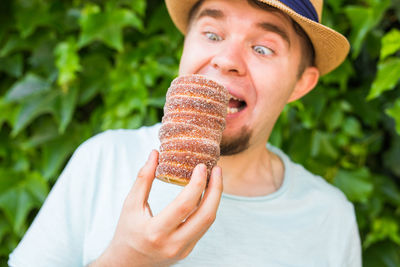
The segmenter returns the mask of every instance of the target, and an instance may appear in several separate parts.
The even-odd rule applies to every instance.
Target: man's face
[[[234,154],[240,152],[248,147],[260,145],[264,146],[276,121],[284,106],[289,100],[298,81],[298,68],[301,58],[300,37],[295,33],[291,21],[285,16],[278,12],[270,12],[249,5],[246,0],[205,0],[196,13],[186,37],[179,71],[180,75],[191,74],[202,74],[214,79],[224,85],[234,98],[230,99],[226,124],[221,145],[221,155]]]

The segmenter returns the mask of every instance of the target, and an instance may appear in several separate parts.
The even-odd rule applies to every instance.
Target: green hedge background
[[[162,0],[90,0],[15,0],[2,2],[0,8],[0,265],[5,267],[9,252],[16,246],[34,217],[70,156],[81,142],[102,131],[115,128],[135,128],[160,122],[166,89],[177,73],[183,38],[170,21]],[[287,106],[274,129],[271,142],[282,148],[296,161],[341,189],[355,205],[362,242],[364,266],[400,266],[400,9],[400,0],[327,0],[324,15],[324,22],[349,37],[352,47],[351,54],[340,68],[323,78],[317,88],[303,99]]]

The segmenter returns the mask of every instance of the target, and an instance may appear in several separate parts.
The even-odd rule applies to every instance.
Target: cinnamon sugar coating
[[[194,156],[193,158],[193,152],[183,151],[169,151],[162,153],[160,156],[160,161],[165,162],[171,162],[180,165],[180,164],[189,168],[193,168],[197,165],[201,163],[203,163],[207,166],[212,168],[217,163],[217,159],[207,154],[196,154],[195,158]]]
[[[177,95],[184,95],[196,97],[203,97],[203,98],[212,100],[217,102],[224,103],[227,96],[223,92],[219,94],[217,93],[216,95],[216,89],[205,86],[200,86],[197,84],[188,84],[178,83],[172,88],[174,89],[167,92],[167,97],[169,97]],[[219,92],[218,89],[217,92]]]
[[[186,138],[189,133],[191,138],[209,139],[216,142],[216,143],[220,143],[221,136],[217,130],[203,126],[199,126],[187,123],[177,122],[166,122],[162,124],[159,132],[159,136],[160,140],[171,138]]]
[[[181,123],[186,123],[202,127],[207,124],[211,129],[218,130],[224,129],[225,125],[225,121],[223,118],[214,116],[206,113],[198,113],[194,114],[190,112],[180,111],[182,112],[170,112],[164,115],[162,121],[164,123],[172,122]]]
[[[156,175],[158,179],[162,178],[162,180],[167,181],[171,183],[174,183],[173,179],[179,179],[181,184],[182,182],[187,184],[190,180],[193,168],[186,168],[179,165],[177,165],[169,163],[160,163],[157,168]],[[208,180],[211,172],[210,169],[207,168],[207,178]]]
[[[179,111],[190,111],[195,112],[206,113],[214,116],[225,117],[227,111],[226,106],[222,103],[211,101],[207,99],[200,97],[193,98],[189,96],[174,96],[167,99],[166,103],[164,107],[164,114],[178,110]]]
[[[214,142],[207,139],[198,139],[181,138],[177,139],[164,140],[161,144],[160,147],[160,154],[165,151],[189,151],[192,153],[202,154],[206,154],[211,156],[215,158],[219,156],[220,152],[219,145]]]
[[[164,116],[162,120],[162,125],[160,129],[159,136],[161,142],[160,149],[159,164],[156,171],[156,177],[161,180],[181,185],[185,185],[189,182],[194,167],[202,162],[207,166],[208,180],[212,169],[216,164],[219,158],[220,151],[219,146],[225,126],[225,120],[229,98],[229,93],[225,87],[212,80],[200,75],[186,75],[175,79],[168,90],[164,110]]]

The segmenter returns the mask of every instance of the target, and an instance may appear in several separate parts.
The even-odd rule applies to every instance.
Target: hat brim
[[[315,53],[315,64],[321,75],[324,75],[336,68],[344,61],[347,56],[350,49],[350,44],[344,36],[334,30],[300,15],[279,1],[275,0],[258,0],[276,8],[284,12],[285,13],[300,25],[309,37],[314,47]],[[189,11],[198,0],[166,0],[167,9],[173,21],[178,29],[184,34],[187,32]]]

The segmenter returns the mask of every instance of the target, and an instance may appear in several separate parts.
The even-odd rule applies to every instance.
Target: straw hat
[[[314,47],[315,53],[315,59],[316,67],[319,69],[321,76],[331,71],[337,67],[343,62],[347,55],[350,47],[349,43],[345,37],[339,33],[321,24],[298,13],[291,8],[281,2],[292,2],[290,1],[266,0],[258,0],[276,8],[284,12],[300,25],[309,37]],[[177,27],[182,33],[186,33],[188,21],[188,16],[191,9],[198,0],[165,0],[170,16]],[[297,4],[306,2],[314,7],[316,14],[318,17],[317,21],[321,21],[322,8],[323,4],[323,0],[305,0],[301,1],[293,1]]]

